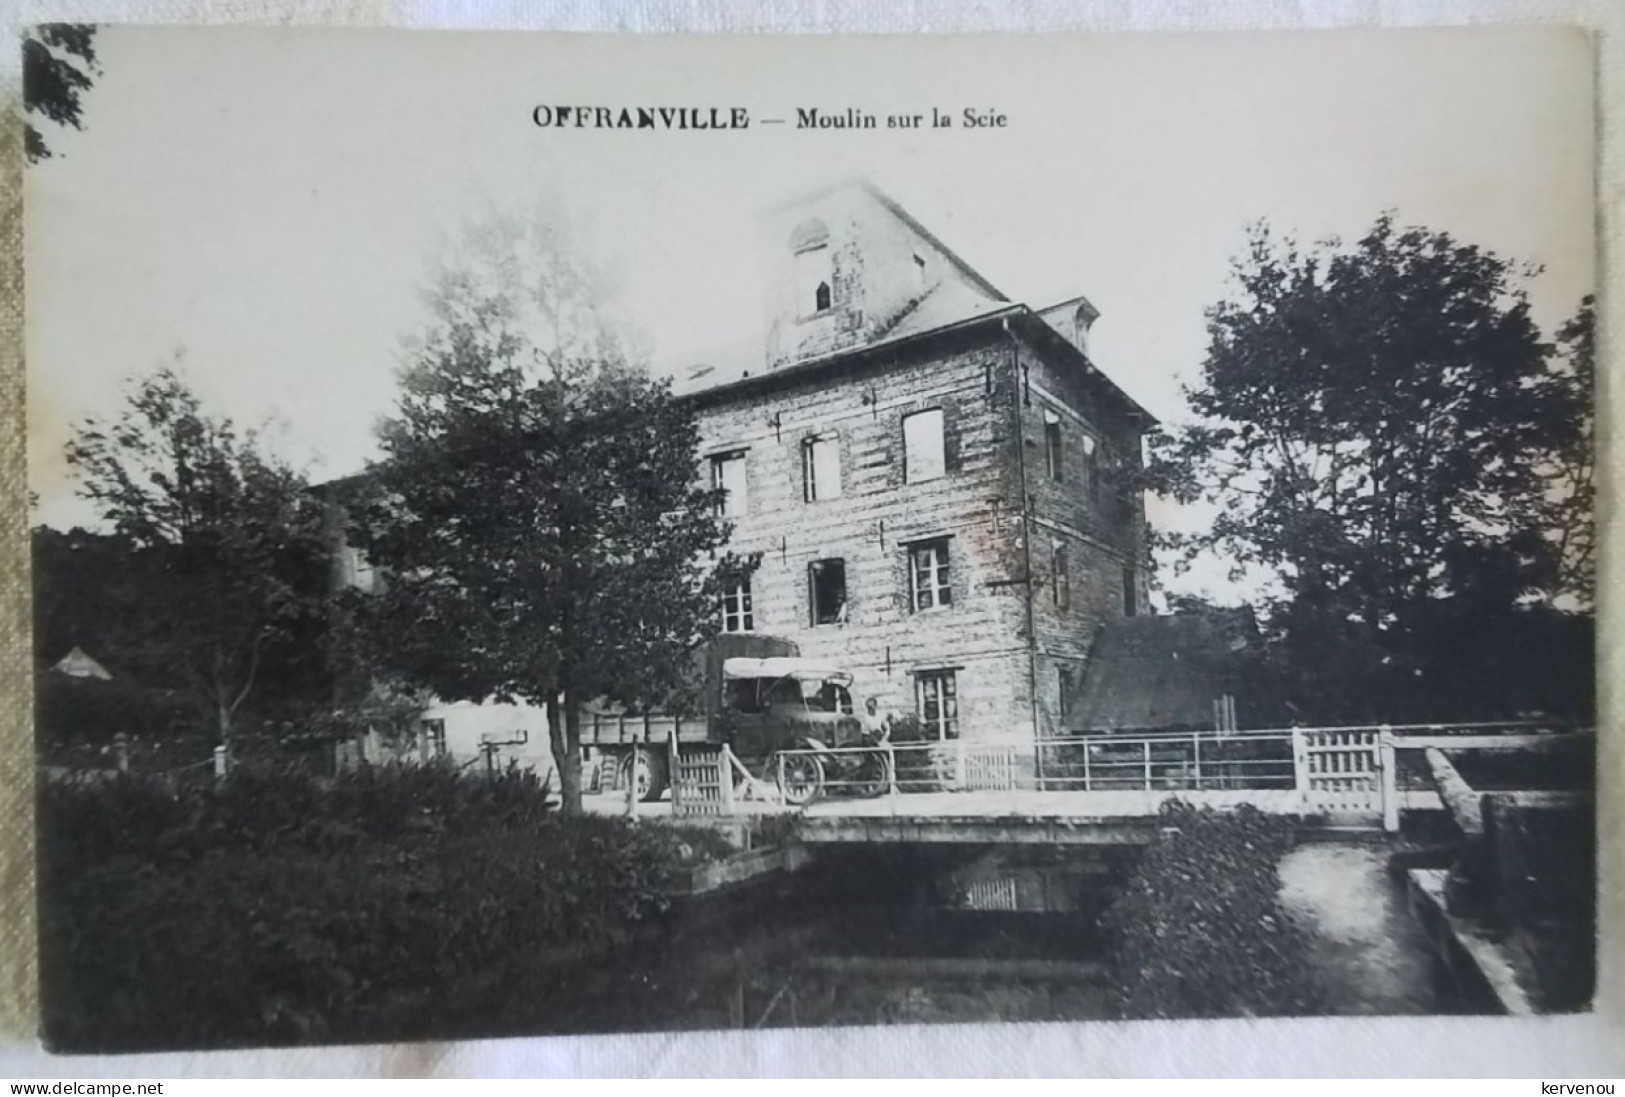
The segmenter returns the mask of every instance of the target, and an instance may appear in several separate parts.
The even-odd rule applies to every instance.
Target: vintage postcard
[[[55,25],[27,31],[27,309],[41,1014],[48,1047],[78,1053],[772,1027],[1239,1017],[1585,1012],[1596,990],[1592,54],[1585,34],[1559,29],[1112,37],[714,39]]]

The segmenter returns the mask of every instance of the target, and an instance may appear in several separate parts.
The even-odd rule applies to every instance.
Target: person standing
[[[886,789],[891,794],[897,793],[895,752],[890,742],[891,730],[895,715],[888,710],[881,709],[876,698],[870,696],[865,703],[864,728],[866,735],[871,742],[884,747],[884,778]]]

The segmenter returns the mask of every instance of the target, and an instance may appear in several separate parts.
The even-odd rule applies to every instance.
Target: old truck
[[[610,771],[618,788],[634,783],[637,796],[646,801],[658,800],[669,785],[667,744],[674,735],[678,744],[725,744],[754,776],[778,782],[783,771],[786,800],[803,803],[822,788],[826,767],[847,764],[847,759],[825,753],[831,747],[859,746],[867,741],[850,692],[852,675],[833,663],[802,658],[795,643],[784,638],[726,633],[695,651],[695,675],[686,711],[638,712],[597,705],[582,712],[581,733],[585,760]],[[776,755],[787,750],[818,753],[787,755],[783,766]]]

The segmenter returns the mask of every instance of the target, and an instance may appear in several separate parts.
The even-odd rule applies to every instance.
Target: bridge
[[[1397,832],[1402,811],[1445,808],[1432,758],[1462,751],[1550,751],[1584,743],[1590,732],[1547,722],[1297,728],[1134,735],[1097,734],[1003,743],[947,741],[780,752],[761,773],[753,774],[724,746],[668,743],[672,791],[670,808],[626,800],[627,811],[720,822],[774,814],[794,814],[798,837],[805,843],[888,842],[1108,845],[1141,845],[1155,835],[1160,806],[1170,798],[1222,808],[1247,804],[1268,813],[1308,818],[1335,831]]]

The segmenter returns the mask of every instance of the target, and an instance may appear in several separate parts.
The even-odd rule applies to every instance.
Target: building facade
[[[724,512],[733,524],[731,549],[761,559],[755,573],[734,579],[720,609],[724,630],[766,633],[794,640],[804,655],[838,662],[855,675],[854,695],[876,698],[888,712],[917,714],[931,737],[1014,741],[1062,732],[1094,638],[1105,620],[1145,612],[1147,583],[1143,498],[1134,481],[1151,417],[1092,364],[1086,345],[1096,310],[1082,297],[1039,311],[1010,301],[875,186],[854,181],[819,191],[771,211],[763,225],[767,312],[763,352],[680,372],[677,391],[695,407],[703,440],[703,476],[728,492]]]

